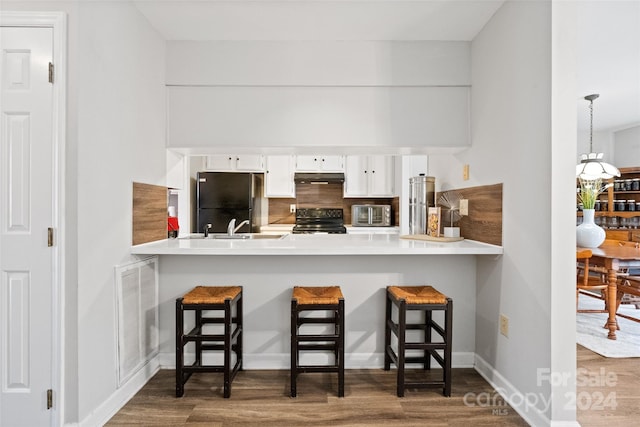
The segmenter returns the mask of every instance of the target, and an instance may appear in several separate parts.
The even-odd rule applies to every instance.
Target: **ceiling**
[[[133,2],[166,40],[340,40],[344,41],[411,40],[444,40],[471,41],[504,2],[499,0],[253,0],[138,0]],[[580,0],[576,3],[578,32],[577,44],[578,86],[577,108],[578,126],[580,130],[589,129],[588,102],[581,98],[595,92],[601,95],[594,103],[594,130],[615,130],[640,124],[640,0],[616,0],[584,1]]]

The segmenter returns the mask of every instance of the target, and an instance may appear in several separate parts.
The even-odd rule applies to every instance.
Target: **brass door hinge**
[[[47,408],[48,410],[52,408],[53,406],[53,393],[52,389],[48,389],[47,392]]]
[[[54,67],[53,63],[49,62],[48,73],[49,84],[50,83],[54,83]]]
[[[51,227],[50,226],[47,230],[47,234],[48,242],[47,241],[48,247],[53,247],[54,245],[54,229]]]

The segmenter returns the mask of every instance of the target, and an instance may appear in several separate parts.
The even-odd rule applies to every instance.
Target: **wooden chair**
[[[631,286],[636,288],[640,288],[640,273],[635,270],[622,270],[619,275],[618,286],[621,286],[623,290],[627,290],[630,292],[618,292],[618,304],[634,304],[636,309],[640,309],[640,296],[637,295],[633,289],[623,287],[626,286]],[[640,248],[640,242],[636,242],[623,240],[606,239],[602,245],[630,246],[631,247]]]
[[[628,276],[623,278],[619,282],[617,287],[618,293],[618,300],[623,302],[625,297],[633,298],[633,301],[637,301],[640,300],[640,276]],[[633,321],[640,322],[640,319],[631,316],[623,313],[617,313],[617,315]],[[638,308],[638,304],[636,304],[636,308]]]
[[[606,278],[602,273],[597,270],[595,275],[593,270],[589,265],[589,260],[592,256],[592,251],[588,249],[576,251],[577,271],[576,300],[576,308],[577,312],[586,313],[607,313],[608,299],[606,290],[608,286],[606,282]],[[602,310],[586,309],[579,309],[578,304],[578,298],[581,293],[588,296],[604,300],[605,305]]]

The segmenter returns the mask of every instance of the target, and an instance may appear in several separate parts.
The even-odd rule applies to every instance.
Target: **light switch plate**
[[[460,199],[459,211],[460,215],[467,216],[469,215],[469,212],[468,199]]]
[[[296,205],[294,204],[290,204],[290,213],[295,213],[296,211]]]

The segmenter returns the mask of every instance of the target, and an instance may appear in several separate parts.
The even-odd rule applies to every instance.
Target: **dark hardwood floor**
[[[371,370],[346,370],[345,398],[336,398],[336,374],[302,374],[298,384],[298,398],[288,398],[288,371],[244,371],[239,373],[233,384],[231,399],[222,399],[221,374],[195,374],[186,385],[185,397],[178,399],[174,397],[175,383],[174,370],[161,370],[108,422],[107,426],[205,426],[212,427],[245,426],[277,427],[288,426],[527,426],[526,422],[499,397],[493,405],[488,405],[478,396],[495,398],[494,390],[474,369],[454,369],[452,397],[444,398],[439,388],[408,391],[403,399],[395,396],[395,371]],[[577,389],[578,420],[582,426],[623,426],[638,425],[640,418],[640,408],[637,403],[640,399],[640,360],[605,358],[577,345],[579,378],[582,383]]]

